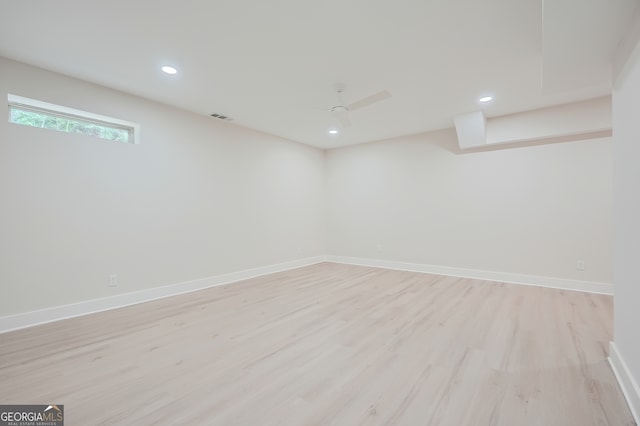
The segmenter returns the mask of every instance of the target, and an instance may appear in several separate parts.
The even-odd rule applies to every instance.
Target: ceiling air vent
[[[213,113],[215,114],[211,114],[212,117],[222,120],[232,120],[228,117],[220,114]]]

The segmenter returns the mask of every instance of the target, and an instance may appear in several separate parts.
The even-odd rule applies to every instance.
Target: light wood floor
[[[189,294],[0,335],[0,403],[65,404],[66,425],[214,424],[219,425],[544,425],[630,425],[634,423],[606,359],[608,343],[612,337],[612,297],[416,273],[325,263]]]

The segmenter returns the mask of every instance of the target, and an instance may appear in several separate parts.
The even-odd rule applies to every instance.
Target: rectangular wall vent
[[[228,117],[220,114],[213,113],[215,114],[211,114],[212,117],[222,120],[232,120]]]

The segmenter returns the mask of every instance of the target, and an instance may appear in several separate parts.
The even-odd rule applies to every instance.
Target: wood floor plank
[[[215,425],[477,425],[635,425],[606,359],[608,343],[612,338],[613,299],[608,296],[442,276],[329,263],[324,263],[214,288],[0,335],[0,403],[62,403],[68,425],[190,424],[196,422]]]

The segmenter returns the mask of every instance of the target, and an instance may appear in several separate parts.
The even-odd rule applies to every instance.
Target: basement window
[[[69,133],[78,133],[113,141],[128,143],[139,143],[139,125],[134,123],[53,104],[9,94],[8,96],[9,122],[21,125],[49,129]]]

